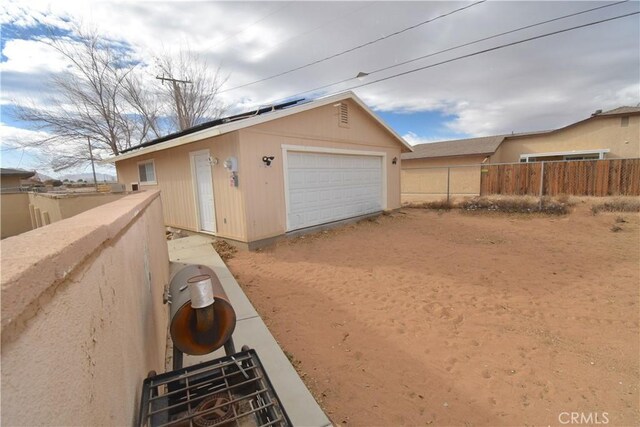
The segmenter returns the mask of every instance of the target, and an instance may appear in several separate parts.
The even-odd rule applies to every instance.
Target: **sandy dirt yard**
[[[564,425],[575,411],[591,424],[639,425],[639,355],[640,215],[603,213],[593,216],[584,205],[568,216],[556,217],[445,212],[410,209],[336,229],[286,241],[260,252],[238,252],[228,265],[323,408],[336,425]],[[618,215],[624,218],[620,232],[610,231]]]

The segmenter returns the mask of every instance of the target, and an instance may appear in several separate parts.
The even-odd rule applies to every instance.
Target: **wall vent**
[[[349,116],[348,105],[344,102],[340,104],[339,109],[339,125],[345,127],[349,125]]]

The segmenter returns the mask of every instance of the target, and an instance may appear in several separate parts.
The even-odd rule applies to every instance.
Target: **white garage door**
[[[300,152],[288,151],[287,156],[288,202],[288,231],[376,212],[383,210],[383,185],[382,156],[351,155]]]

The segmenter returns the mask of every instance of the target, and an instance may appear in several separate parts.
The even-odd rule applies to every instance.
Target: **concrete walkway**
[[[181,264],[198,264],[210,267],[217,275],[236,312],[237,322],[233,337],[237,352],[245,344],[256,350],[283,405],[294,426],[324,427],[332,425],[302,381],[233,276],[212,246],[213,239],[199,235],[168,241],[169,255],[172,266],[172,273],[178,270]],[[183,365],[187,366],[224,356],[224,349],[205,356],[193,356],[185,355]]]

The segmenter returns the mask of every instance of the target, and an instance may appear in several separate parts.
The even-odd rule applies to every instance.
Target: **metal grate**
[[[290,426],[291,423],[278,398],[255,351],[247,350],[233,355],[148,378],[144,381],[140,407],[139,426],[157,427],[164,426],[196,427],[233,426],[242,427],[265,426]]]

